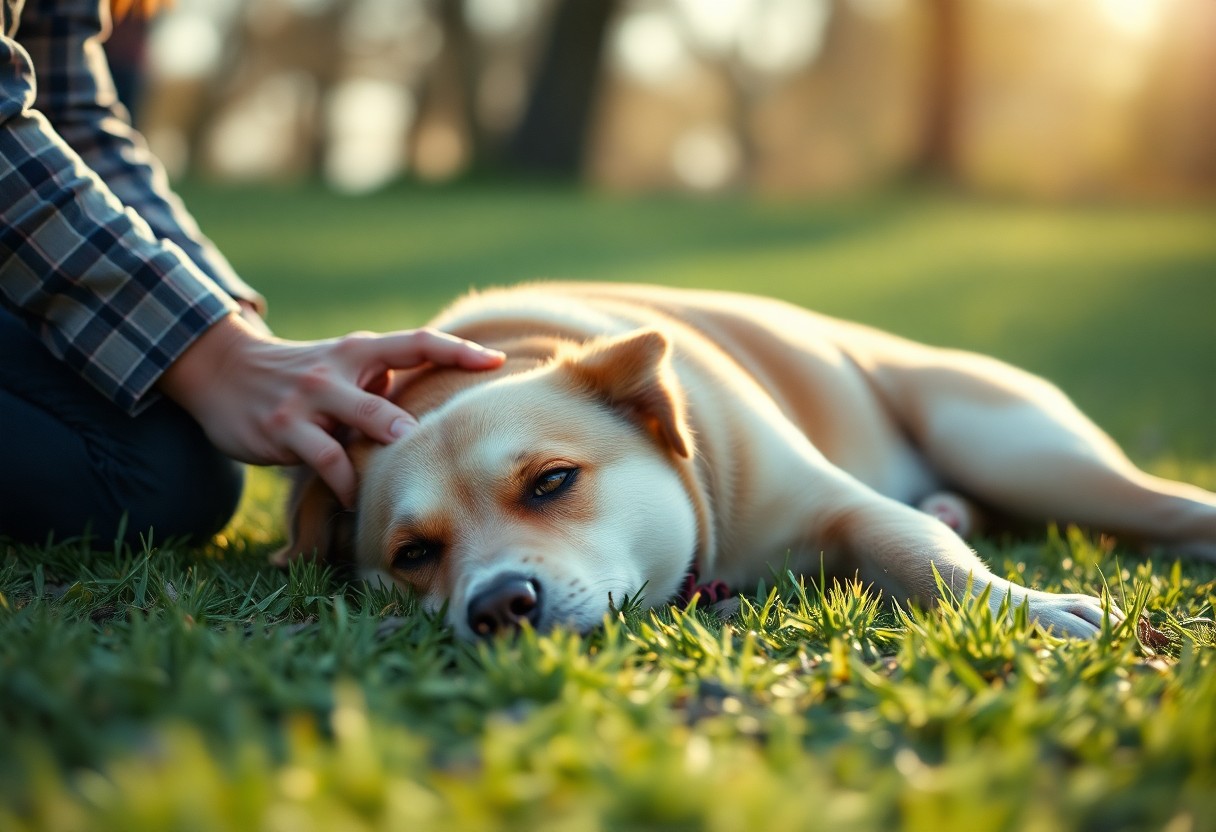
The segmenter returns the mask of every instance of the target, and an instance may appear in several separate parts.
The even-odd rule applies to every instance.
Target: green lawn
[[[70,543],[33,550],[0,543],[0,830],[205,830],[516,829],[526,830],[741,829],[1216,830],[1216,567],[1133,555],[1114,542],[1062,529],[1028,541],[979,541],[995,571],[1045,589],[1100,591],[1103,578],[1124,609],[1144,610],[1171,641],[1153,649],[1122,628],[1086,644],[1035,636],[1019,617],[996,623],[974,603],[928,615],[899,613],[851,585],[822,592],[777,574],[767,587],[749,589],[741,614],[724,622],[698,610],[641,614],[629,606],[586,638],[565,633],[478,645],[457,644],[399,594],[339,584],[316,566],[281,573],[263,564],[282,536],[280,480],[257,471],[235,524],[202,551],[152,541],[144,552],[90,553]],[[918,192],[857,198],[830,205],[618,200],[553,189],[402,189],[355,201],[312,190],[223,190],[193,185],[184,196],[239,270],[269,297],[275,329],[294,338],[417,325],[462,289],[538,277],[646,281],[764,292],[929,341],[991,352],[1056,380],[1149,470],[1216,487],[1216,207],[1047,209]]]

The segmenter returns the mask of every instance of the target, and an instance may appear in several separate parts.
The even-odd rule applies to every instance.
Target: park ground
[[[1126,610],[1144,613],[1167,639],[1143,644],[1131,627],[1107,628],[1095,642],[1062,641],[1034,632],[1019,614],[999,621],[971,602],[932,613],[896,610],[857,585],[819,587],[775,570],[771,582],[743,589],[741,612],[725,621],[697,608],[642,611],[628,604],[585,637],[564,632],[475,645],[459,644],[400,593],[343,583],[315,564],[276,571],[265,558],[283,539],[281,478],[255,470],[238,518],[207,546],[191,549],[151,536],[141,549],[95,552],[69,540],[32,548],[0,543],[0,830],[712,829],[1216,830],[1216,566],[1133,552],[1119,541],[1070,529],[975,543],[997,572],[1047,590],[1107,592]],[[540,278],[620,280],[743,290],[773,295],[929,342],[990,352],[1055,380],[1146,469],[1216,490],[1216,206],[1037,206],[915,190],[813,203],[623,199],[562,189],[470,185],[434,190],[404,187],[353,200],[312,188],[185,188],[187,202],[240,271],[270,299],[270,323],[286,338],[420,325],[444,303],[469,288]]]

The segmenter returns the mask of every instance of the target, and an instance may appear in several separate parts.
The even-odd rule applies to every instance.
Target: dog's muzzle
[[[538,626],[542,611],[541,587],[537,581],[518,573],[504,573],[496,577],[473,596],[468,605],[468,624],[473,633],[480,637],[488,637],[501,632],[518,630],[526,620],[533,627]]]

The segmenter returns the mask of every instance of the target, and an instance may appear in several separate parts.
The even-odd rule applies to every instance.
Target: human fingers
[[[367,382],[361,385],[364,390],[372,394],[384,397],[388,397],[393,380],[393,373],[389,370],[384,370],[373,377]]]
[[[414,367],[427,362],[445,366],[455,366],[472,370],[498,367],[506,358],[501,351],[490,349],[458,337],[431,329],[420,329],[411,331],[371,337],[361,337],[354,341],[357,361],[365,367],[370,362],[377,362],[386,368],[403,369]]]
[[[371,438],[386,444],[401,438],[417,427],[417,420],[392,402],[376,393],[367,392],[354,385],[335,385],[328,390],[322,400],[317,403],[320,411],[340,424],[356,429]]]
[[[290,429],[285,438],[285,444],[301,461],[315,471],[336,495],[344,507],[353,507],[356,494],[356,478],[354,468],[345,450],[339,442],[320,427],[306,420],[301,420]]]

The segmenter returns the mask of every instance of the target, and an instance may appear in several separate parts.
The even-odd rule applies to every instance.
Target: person
[[[139,537],[207,539],[232,517],[240,495],[245,464],[308,464],[348,506],[355,497],[355,473],[337,434],[351,428],[385,443],[407,434],[417,422],[385,397],[395,371],[430,362],[477,370],[500,365],[503,355],[444,334],[423,330],[300,342],[277,339],[263,323],[264,299],[241,279],[192,220],[116,99],[101,47],[110,22],[106,0],[0,0],[0,536],[33,544],[91,533],[93,543],[139,543]]]

